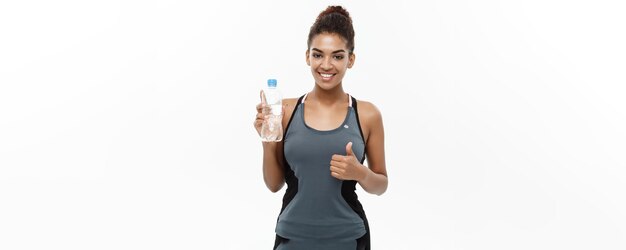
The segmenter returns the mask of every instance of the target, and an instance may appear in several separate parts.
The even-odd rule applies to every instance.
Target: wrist
[[[274,152],[277,148],[277,143],[275,142],[267,142],[263,141],[262,143],[262,147],[264,152]]]
[[[362,172],[361,178],[358,180],[356,181],[361,182],[363,182],[367,180],[370,176],[372,173],[372,171],[368,168],[365,166],[361,164]]]

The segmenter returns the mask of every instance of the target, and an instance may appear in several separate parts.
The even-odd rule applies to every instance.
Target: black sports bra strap
[[[287,133],[287,131],[295,115],[297,109],[301,101],[302,101],[306,94],[304,95],[302,95],[298,100],[295,105],[291,116],[287,125],[284,129],[283,138],[284,139]]]
[[[358,126],[360,134],[365,144],[365,151],[367,148],[367,144],[364,137],[362,128],[360,122],[357,106],[357,100],[353,97],[351,95],[351,100],[352,106],[354,110],[355,116]],[[364,152],[363,157],[360,161],[363,163],[366,157],[366,155]]]
[[[300,104],[306,95],[307,94],[305,94],[301,96],[296,103],[296,105],[297,107],[297,104]]]

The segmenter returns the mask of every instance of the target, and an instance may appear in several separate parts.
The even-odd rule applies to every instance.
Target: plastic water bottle
[[[261,134],[261,140],[268,142],[276,142],[281,141],[283,136],[282,119],[282,96],[280,92],[277,88],[277,83],[276,79],[269,79],[267,82],[267,88],[263,90],[265,98],[266,104],[269,108],[269,112],[265,114],[269,116],[262,125]]]

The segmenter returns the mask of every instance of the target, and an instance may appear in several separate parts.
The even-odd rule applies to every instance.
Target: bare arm
[[[367,124],[369,131],[366,145],[366,150],[367,160],[369,168],[364,167],[366,174],[358,181],[361,186],[366,192],[378,195],[382,195],[387,190],[388,182],[385,160],[384,143],[384,131],[381,112],[373,105],[368,103],[370,105],[362,105],[364,108],[364,120]]]
[[[283,187],[285,182],[283,164],[280,155],[282,155],[282,149],[283,141],[279,142],[262,142],[263,146],[263,175],[264,181],[268,189],[273,192],[277,192]]]
[[[263,152],[263,159],[262,168],[264,181],[268,189],[273,192],[279,191],[285,185],[284,167],[285,165],[283,157],[283,141],[278,142],[262,142]],[[287,125],[294,107],[295,99],[283,99],[283,117],[282,124],[284,129]],[[257,105],[257,117],[254,124],[257,131],[260,134],[261,127],[264,119],[263,109],[267,107],[264,106],[264,101]]]

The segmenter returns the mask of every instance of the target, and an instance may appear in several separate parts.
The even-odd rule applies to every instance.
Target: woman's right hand
[[[261,103],[257,104],[256,107],[257,112],[255,121],[254,122],[254,126],[260,138],[261,132],[262,126],[269,112],[269,108],[266,103],[265,96],[264,98],[263,89],[262,91],[261,89],[260,94]]]

